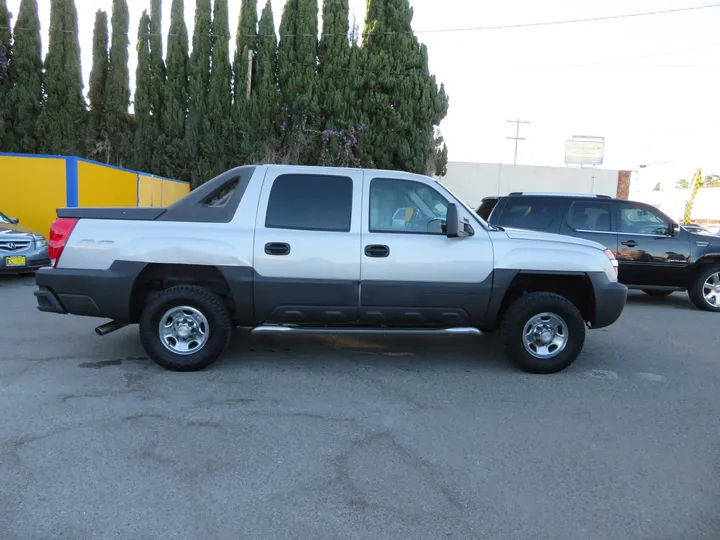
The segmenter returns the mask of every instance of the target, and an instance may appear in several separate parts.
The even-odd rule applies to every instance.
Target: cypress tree
[[[129,14],[126,0],[113,0],[112,9],[112,31],[106,91],[107,130],[110,147],[108,151],[110,163],[120,166],[129,166],[132,161],[132,154],[133,140],[131,122],[128,112],[130,99],[128,58],[129,60]]]
[[[5,0],[0,0],[0,151],[11,151],[15,145],[11,142],[13,137],[12,126],[10,119],[11,111],[9,99],[12,86],[8,71],[9,62],[11,54],[10,50],[11,46],[11,34],[9,29],[11,25],[11,14],[9,11]]]
[[[82,137],[86,110],[81,69],[80,50],[78,39],[77,11],[73,0],[51,0],[50,25],[48,52],[45,61],[44,86],[44,104],[35,129],[42,150],[46,153],[84,156]]]
[[[12,56],[8,71],[13,84],[9,100],[9,116],[13,125],[14,151],[25,153],[36,153],[39,149],[36,133],[36,125],[41,111],[42,97],[42,77],[43,65],[41,53],[40,25],[37,0],[22,0],[15,28]]]
[[[253,79],[252,86],[256,88],[258,83],[255,68],[259,63],[256,55],[258,46],[257,13],[257,2],[253,0],[242,0],[236,36],[236,50],[234,59],[233,78],[233,92],[234,100],[233,111],[234,157],[237,162],[242,162],[249,159],[253,148],[257,143],[257,135],[253,121],[253,105],[247,94],[247,85],[248,67],[253,70]],[[249,53],[255,55],[251,63],[247,62]]]
[[[165,174],[172,178],[181,179],[187,179],[185,149],[184,144],[185,126],[188,103],[188,80],[187,76],[189,48],[188,33],[184,17],[184,0],[173,0],[171,11],[167,58],[167,76],[163,102],[162,125],[163,131],[162,136],[164,149],[166,157],[166,170]]]
[[[230,36],[227,0],[215,0],[211,28],[212,37],[211,70],[210,87],[208,101],[208,117],[211,129],[210,139],[213,155],[213,173],[218,174],[228,168],[229,159],[228,154],[231,147],[231,107],[232,103],[231,72],[229,49]]]
[[[105,125],[106,117],[106,90],[109,61],[108,52],[108,21],[106,12],[99,9],[96,13],[93,37],[93,60],[89,84],[89,110],[87,136],[87,144],[88,156],[107,163],[109,155],[109,145],[106,140],[108,132]]]
[[[190,174],[193,185],[196,186],[209,179],[208,174],[212,171],[210,148],[206,139],[209,135],[210,129],[207,114],[207,101],[210,73],[211,40],[210,25],[210,0],[196,0],[195,20],[193,38],[193,45],[188,69],[189,81],[189,102],[186,129],[186,144],[189,163],[192,164]]]
[[[207,138],[210,132],[210,126],[207,116],[207,102],[208,88],[210,84],[210,55],[212,48],[210,38],[210,0],[195,0],[195,27],[193,33],[193,45],[188,66],[188,114],[185,135],[188,161],[191,165],[190,170],[190,177],[194,187],[210,179],[208,175],[212,169],[211,160]]]
[[[256,58],[256,71],[254,77],[254,89],[251,101],[253,122],[252,123],[252,152],[249,160],[256,162],[265,162],[271,159],[278,145],[278,135],[277,130],[280,118],[279,103],[279,94],[277,80],[277,41],[271,0],[267,0],[266,4],[262,11],[258,29],[258,52]]]
[[[162,32],[162,0],[151,0],[149,43],[149,70],[150,82],[149,91],[151,131],[153,138],[153,148],[150,165],[151,170],[160,172],[165,169],[167,159],[160,137],[162,130],[161,126],[162,106],[166,74],[166,69],[163,57]]]
[[[412,31],[411,23],[413,12],[407,0],[368,0],[367,14],[363,47],[367,55],[367,69],[365,73],[365,81],[367,112],[372,121],[369,137],[369,152],[375,165],[380,168],[397,169],[420,173],[428,172],[428,164],[433,162],[436,149],[434,139],[434,129],[447,113],[448,103],[443,87],[438,88],[434,77],[429,72],[426,46],[420,44]]]
[[[351,49],[349,39],[349,11],[348,0],[323,0],[323,18],[322,38],[320,42],[318,51],[320,75],[319,82],[321,99],[320,106],[323,129],[329,129],[343,127],[348,124],[351,88],[348,76]]]
[[[154,128],[151,116],[152,103],[151,102],[152,70],[150,54],[150,17],[144,10],[139,23],[138,31],[137,50],[138,58],[135,81],[134,107],[135,125],[136,125],[134,142],[134,167],[139,170],[151,172],[152,164],[152,149],[156,142]]]
[[[318,7],[317,0],[287,0],[282,15],[280,29],[280,38],[278,52],[278,77],[282,95],[282,104],[289,117],[286,129],[294,136],[304,137],[305,123],[309,126],[315,125],[319,110],[317,92],[317,61]]]

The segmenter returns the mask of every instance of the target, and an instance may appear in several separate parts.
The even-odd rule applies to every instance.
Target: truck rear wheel
[[[707,265],[700,269],[695,278],[688,291],[691,301],[700,309],[715,312],[720,312],[720,265]]]
[[[141,342],[149,357],[159,365],[173,371],[197,371],[206,368],[220,356],[229,343],[232,332],[232,323],[230,314],[225,304],[219,296],[199,286],[181,285],[166,289],[153,298],[144,309],[139,324]]]
[[[502,322],[502,334],[506,353],[516,366],[529,373],[546,374],[562,371],[573,363],[582,350],[585,339],[585,321],[577,307],[565,297],[549,292],[534,292],[522,296],[513,302],[506,312]]]

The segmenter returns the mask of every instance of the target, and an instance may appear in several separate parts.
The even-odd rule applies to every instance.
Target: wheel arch
[[[576,306],[586,321],[592,322],[595,315],[595,295],[593,285],[588,275],[582,272],[532,271],[518,271],[500,272],[494,281],[495,292],[490,304],[488,317],[494,323],[500,322],[509,306],[518,298],[528,293],[535,292],[549,292],[557,294],[566,298]]]
[[[219,295],[230,309],[231,313],[236,312],[230,286],[224,273],[217,266],[182,264],[148,263],[136,278],[132,287],[130,299],[130,314],[131,322],[139,321],[143,310],[152,296],[170,287],[178,285],[199,285]]]

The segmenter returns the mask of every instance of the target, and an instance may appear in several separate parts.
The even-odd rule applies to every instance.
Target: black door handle
[[[286,243],[267,243],[264,247],[265,253],[269,255],[286,255],[290,253],[290,245]]]
[[[366,257],[376,257],[381,258],[389,256],[390,250],[388,246],[384,245],[367,245],[364,250]]]
[[[634,240],[630,240],[628,241],[622,242],[622,245],[630,247],[634,247],[638,245],[637,244]]]

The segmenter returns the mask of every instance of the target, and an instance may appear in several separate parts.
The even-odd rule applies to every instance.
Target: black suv
[[[664,296],[676,291],[687,290],[693,303],[701,309],[720,313],[720,237],[688,231],[651,205],[597,195],[516,192],[503,197],[486,197],[475,211],[493,226],[534,230],[584,238],[602,244],[614,253],[619,262],[619,281],[630,288],[639,289],[652,296]]]

